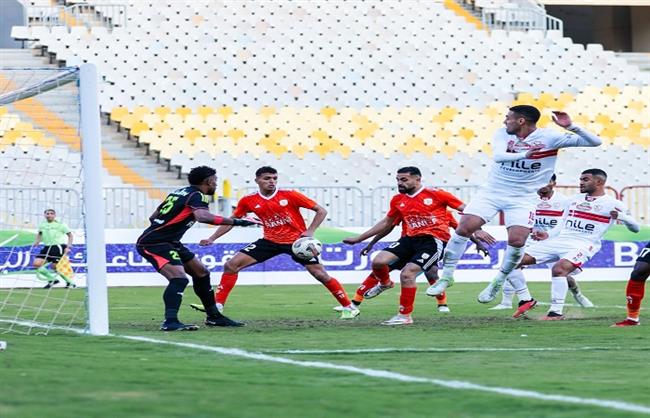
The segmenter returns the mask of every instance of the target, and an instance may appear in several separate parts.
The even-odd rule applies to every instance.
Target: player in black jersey
[[[215,194],[217,179],[215,170],[206,166],[200,166],[192,169],[188,175],[189,186],[177,190],[169,194],[150,217],[151,224],[137,240],[136,247],[139,254],[150,262],[169,282],[163,294],[163,299],[165,306],[165,320],[160,329],[164,331],[187,330],[198,330],[196,325],[183,324],[178,318],[178,312],[181,304],[183,292],[189,282],[186,275],[191,275],[193,282],[193,288],[195,293],[203,303],[207,317],[204,323],[208,326],[242,326],[243,324],[229,319],[221,314],[215,306],[213,290],[210,285],[210,273],[194,254],[180,242],[181,237],[196,222],[219,225],[251,226],[257,222],[241,219],[223,217],[210,213],[208,196]]]

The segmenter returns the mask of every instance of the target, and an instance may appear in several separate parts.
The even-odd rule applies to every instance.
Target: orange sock
[[[350,305],[351,303],[345,291],[339,282],[335,278],[331,278],[328,282],[324,284],[325,286],[332,294],[342,306],[346,307]]]
[[[375,276],[379,281],[380,285],[389,285],[391,281],[389,275],[389,267],[385,265],[384,265],[377,268],[373,268],[372,271]]]
[[[357,289],[353,298],[354,301],[360,303],[364,300],[364,293],[371,288],[377,285],[380,282],[375,277],[373,273],[370,273],[367,277]]]
[[[627,309],[629,319],[638,320],[639,318],[639,313],[642,299],[643,299],[645,291],[645,280],[635,280],[629,279],[626,289]]]
[[[413,310],[414,303],[417,290],[417,287],[408,288],[402,287],[400,297],[400,306],[399,310],[400,314],[406,315],[410,314]]]
[[[443,294],[437,295],[435,296],[438,305],[446,305],[447,303],[447,297],[446,292],[441,293]]]
[[[238,273],[223,273],[215,295],[215,303],[225,304],[229,294],[235,285],[238,277]]]

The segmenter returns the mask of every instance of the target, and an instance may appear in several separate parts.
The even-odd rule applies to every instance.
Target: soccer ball
[[[320,255],[322,251],[322,243],[318,240],[312,237],[302,237],[295,241],[292,245],[292,251],[295,256],[303,260],[309,260]]]

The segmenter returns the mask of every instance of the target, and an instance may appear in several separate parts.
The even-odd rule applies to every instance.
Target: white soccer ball
[[[292,251],[295,256],[301,259],[305,260],[309,260],[320,255],[322,251],[322,243],[318,240],[312,237],[302,237],[295,241],[292,245]]]

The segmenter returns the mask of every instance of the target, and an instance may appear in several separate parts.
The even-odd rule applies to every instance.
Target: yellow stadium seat
[[[218,109],[217,109],[216,113],[220,115],[225,119],[226,119],[231,115],[233,114],[233,110],[231,107],[227,106],[223,106]]]
[[[320,114],[325,117],[328,121],[331,121],[332,117],[333,117],[337,114],[337,110],[335,108],[327,106],[320,109]]]
[[[183,106],[178,108],[177,108],[174,113],[177,115],[179,115],[183,118],[184,118],[188,115],[192,114],[193,113],[191,109],[187,107]]]
[[[231,137],[234,141],[238,141],[246,136],[245,132],[239,129],[235,128],[233,128],[226,132],[227,136]]]
[[[160,122],[162,119],[159,114],[153,113],[148,113],[150,114],[146,114],[141,117],[142,122],[143,122],[147,124],[149,128],[152,128],[155,124]]]
[[[270,106],[264,106],[262,107],[261,107],[259,112],[261,116],[267,119],[276,114],[276,110],[274,107]]]
[[[125,107],[116,107],[111,110],[110,117],[111,120],[119,123],[123,117],[129,114],[129,110]]]
[[[199,115],[205,120],[205,118],[209,115],[214,113],[214,109],[212,107],[208,106],[201,106],[197,108],[197,112],[195,112]]]
[[[167,115],[171,113],[172,113],[171,109],[165,106],[159,106],[154,109],[154,113],[158,115],[161,119],[162,120],[164,120]]]
[[[199,131],[195,129],[190,129],[185,131],[183,136],[184,138],[192,143],[202,136],[200,132],[201,131]]]
[[[141,118],[145,115],[150,113],[150,109],[148,107],[144,106],[136,106],[131,113],[141,120]]]
[[[137,137],[141,134],[141,132],[149,130],[149,125],[144,122],[139,121],[141,122],[137,122],[131,127],[130,132],[130,134]]]

